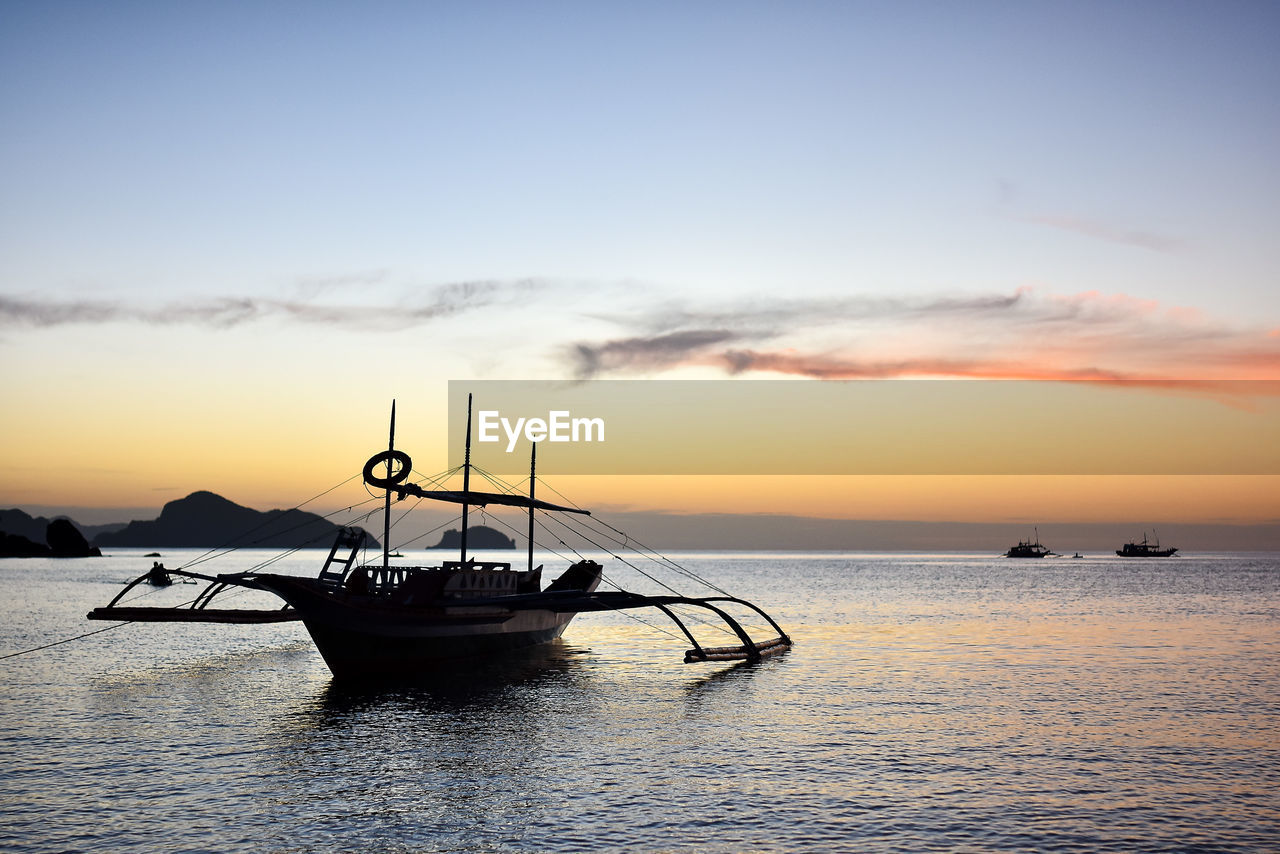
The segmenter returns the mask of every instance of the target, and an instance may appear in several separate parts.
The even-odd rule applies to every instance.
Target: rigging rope
[[[610,606],[609,610],[619,614],[677,639],[682,637],[657,624],[650,622],[627,610]],[[698,623],[732,635],[732,631],[721,623],[702,616],[696,613],[684,614],[686,618]],[[649,578],[675,595],[680,595],[678,591],[651,576],[625,559],[602,547],[596,546],[606,553]],[[528,537],[522,532],[517,530],[498,517],[490,517],[486,515],[484,520],[495,522],[502,525],[513,532],[521,536]],[[626,590],[621,585],[602,572],[601,579],[620,592]],[[535,545],[564,559],[568,558],[535,539]],[[555,536],[536,516],[535,523],[548,534]],[[581,560],[585,558],[561,539],[557,541],[570,549]],[[544,511],[544,515],[551,516]],[[579,533],[585,539],[589,539]]]
[[[692,571],[598,517],[593,515],[580,518],[575,517],[567,521],[556,520],[564,527],[572,531],[575,524],[587,527],[595,534],[608,539],[625,549],[632,548],[643,557],[666,566],[692,581],[726,596],[730,595],[726,590],[708,581]],[[515,493],[515,487],[496,475],[473,465],[473,469],[490,482],[511,493]],[[543,487],[550,490],[568,506],[582,509],[578,504],[545,481],[538,481]],[[601,525],[620,536],[620,540],[598,529],[595,525]],[[609,550],[579,532],[575,533],[610,554]],[[671,592],[677,592],[670,586],[657,582]],[[571,548],[561,539],[561,544]],[[621,560],[617,555],[611,555]]]
[[[256,543],[250,543],[236,547],[236,542],[254,533],[275,521],[278,517],[265,518],[261,523],[220,545],[210,549],[195,559],[179,568],[183,569],[203,563],[216,557],[218,552],[229,551],[239,548],[250,547]],[[361,475],[356,474],[283,512],[286,513],[298,510],[310,503],[343,486]],[[340,511],[336,511],[320,518],[326,519]],[[296,530],[300,525],[286,531]]]
[[[543,512],[546,516],[568,531],[585,540],[600,550],[631,568],[672,594],[682,595],[679,591],[592,538],[575,526],[587,528],[595,535],[612,542],[625,549],[630,547],[642,557],[672,570],[694,582],[727,597],[732,597],[729,592],[601,519],[594,516],[576,517],[565,517]],[[500,477],[473,464],[472,469],[501,490],[515,494],[515,487]],[[545,532],[582,560],[582,555],[561,537],[547,527],[539,518],[535,523]],[[546,482],[539,481],[545,488],[549,489],[567,505],[581,509],[574,501]],[[696,622],[728,632],[727,627],[695,614],[689,616]],[[592,523],[601,525],[620,536],[621,540],[597,528]],[[621,586],[610,580],[610,584],[621,590]]]
[[[653,623],[627,610],[609,606],[610,611],[625,617],[678,640],[685,640],[682,636],[657,623]],[[486,521],[496,522],[516,534],[527,537],[527,535],[508,524],[499,517],[486,517]],[[567,560],[566,556],[540,542],[535,539],[535,545],[560,557]],[[622,591],[622,587],[602,572],[601,579],[617,590]],[[694,619],[705,624],[707,621],[695,615]],[[584,559],[581,555],[575,552],[579,559]]]

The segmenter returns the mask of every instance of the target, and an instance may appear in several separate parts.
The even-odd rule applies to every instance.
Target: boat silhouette
[[[105,606],[89,612],[88,619],[166,622],[261,623],[301,620],[335,678],[346,680],[393,677],[407,678],[432,665],[452,665],[538,646],[561,636],[574,616],[583,612],[655,608],[673,621],[691,643],[684,662],[757,660],[790,648],[791,639],[763,609],[718,589],[714,596],[644,595],[620,589],[601,591],[603,565],[581,556],[543,589],[541,582],[543,566],[533,566],[535,511],[566,516],[591,516],[588,510],[536,498],[536,443],[531,458],[528,495],[474,490],[471,486],[471,401],[469,395],[462,485],[460,490],[430,488],[410,481],[413,460],[395,446],[395,407],[393,401],[388,449],[374,454],[363,466],[363,482],[384,492],[382,560],[364,564],[358,560],[367,536],[363,528],[341,528],[316,578],[251,571],[211,576],[183,569],[168,569],[169,575],[208,581],[208,587],[188,605],[177,607],[133,607],[119,604],[128,591],[148,578],[144,573]],[[390,564],[391,500],[409,497],[459,504],[462,516],[460,558],[433,566],[397,566]],[[502,561],[479,561],[467,554],[468,509],[494,505],[528,510],[528,563],[522,570]],[[703,645],[676,612],[677,608],[701,609],[716,616],[738,642],[717,648]],[[286,603],[271,610],[210,607],[223,591],[246,588],[271,592]],[[760,617],[776,635],[760,642],[753,639],[730,608],[743,609]]]
[[[1116,550],[1117,555],[1123,557],[1172,557],[1179,549],[1175,547],[1161,549],[1158,538],[1154,543],[1150,543],[1144,531],[1142,541],[1131,541],[1127,543],[1120,549]]]
[[[1021,540],[1007,551],[1004,556],[1010,558],[1042,558],[1048,555],[1055,554],[1047,547],[1042,545],[1039,541],[1037,528],[1034,542],[1030,540]]]

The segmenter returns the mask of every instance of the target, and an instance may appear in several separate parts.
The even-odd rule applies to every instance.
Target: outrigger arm
[[[87,619],[138,622],[186,622],[247,624],[254,623],[274,623],[300,620],[301,616],[288,604],[278,609],[209,608],[208,606],[217,595],[231,587],[253,587],[246,581],[252,577],[252,573],[213,576],[170,568],[168,575],[210,582],[190,604],[178,607],[130,606],[117,606],[118,602],[137,585],[147,580],[148,575],[144,574],[126,586],[108,605],[94,609],[87,614]]]
[[[649,596],[623,591],[600,591],[589,593],[570,591],[550,591],[494,599],[470,598],[465,605],[472,607],[491,605],[513,610],[547,609],[563,613],[617,611],[653,607],[661,611],[677,625],[693,646],[684,655],[684,663],[743,660],[754,662],[791,648],[792,640],[767,613],[749,601],[726,596],[699,598],[675,596]],[[208,607],[215,597],[228,588],[263,589],[255,584],[253,572],[213,576],[181,570],[169,570],[170,575],[207,581],[208,585],[189,605],[178,607],[133,607],[116,605],[128,592],[148,578],[145,574],[126,586],[107,606],[94,609],[87,615],[89,619],[139,622],[270,623],[300,620],[300,615],[287,604],[279,609],[229,609]],[[742,642],[738,647],[704,647],[671,607],[679,605],[698,607],[708,610],[720,617]],[[765,620],[778,635],[760,643],[753,640],[738,620],[714,603],[730,603],[749,608]]]
[[[749,601],[726,596],[698,598],[669,595],[649,596],[623,591],[598,591],[589,593],[549,591],[514,597],[504,597],[500,600],[474,599],[467,603],[478,606],[499,604],[513,610],[547,609],[565,613],[615,611],[654,607],[666,614],[681,630],[694,647],[685,653],[685,663],[740,660],[759,661],[764,657],[787,650],[793,645],[791,639],[767,613]],[[672,609],[672,605],[685,605],[704,608],[718,615],[742,642],[740,646],[707,648],[702,646],[685,624]],[[753,641],[738,620],[721,608],[710,603],[733,603],[750,609],[763,618],[777,633],[776,637],[760,642]]]

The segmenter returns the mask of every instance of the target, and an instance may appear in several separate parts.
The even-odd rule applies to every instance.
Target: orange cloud
[[[828,356],[737,350],[727,351],[711,360],[735,375],[754,370],[830,380],[868,379],[919,377],[949,377],[983,379],[1110,381],[1129,379],[1123,375],[1095,368],[1071,369],[1041,368],[1020,364],[935,358],[928,358],[881,362],[859,362]]]
[[[928,299],[838,298],[823,300],[752,302],[699,311],[666,307],[660,312],[623,321],[640,329],[611,340],[577,343],[572,355],[578,377],[660,372],[688,365],[714,366],[733,374],[756,371],[825,379],[940,377],[1106,381],[1266,380],[1280,379],[1280,341],[1276,331],[1241,327],[1213,319],[1196,307],[1162,305],[1156,300],[1094,290],[1064,295],[1041,293],[1021,287],[1011,295],[985,295]]]

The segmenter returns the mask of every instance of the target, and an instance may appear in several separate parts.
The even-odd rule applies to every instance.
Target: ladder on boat
[[[362,529],[344,527],[340,531],[319,574],[319,581],[326,585],[336,587],[342,586],[364,543],[366,535]],[[340,557],[338,552],[343,549],[349,549],[345,557]]]

